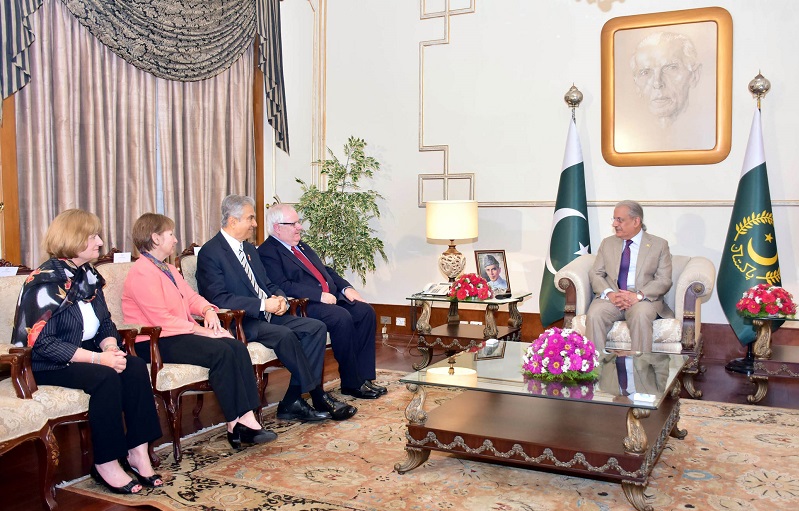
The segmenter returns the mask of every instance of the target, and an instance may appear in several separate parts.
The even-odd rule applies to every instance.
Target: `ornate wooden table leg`
[[[627,499],[637,511],[653,511],[654,508],[650,505],[646,503],[644,492],[646,488],[646,484],[642,483],[627,481],[622,481],[621,484],[622,488]]]
[[[627,426],[628,436],[624,438],[623,444],[626,452],[630,454],[641,455],[645,454],[648,448],[648,442],[645,430],[639,420],[650,416],[651,411],[646,409],[630,408],[627,413]]]
[[[420,300],[422,307],[422,312],[418,320],[416,325],[417,333],[422,334],[430,334],[431,328],[429,321],[431,314],[431,310],[432,306],[430,301]]]
[[[458,304],[458,300],[451,300],[448,313],[448,324],[453,325],[457,325],[460,321],[459,317]]]
[[[755,390],[753,394],[747,396],[747,401],[751,404],[755,404],[759,402],[766,396],[768,389],[768,377],[764,376],[753,375],[748,378],[755,386]]]
[[[518,302],[512,302],[508,304],[509,314],[508,325],[515,328],[521,328],[523,319],[521,315],[518,310]]]
[[[405,417],[411,424],[422,425],[427,421],[427,413],[423,410],[426,394],[423,386],[411,384],[407,384],[406,388],[414,394],[412,399],[406,408],[405,413]],[[403,474],[421,465],[429,458],[430,450],[416,447],[405,446],[406,456],[404,462],[394,464],[394,469],[398,474]]]
[[[418,371],[428,366],[432,359],[432,348],[427,345],[424,335],[419,335],[417,347],[419,351],[422,356],[422,360],[418,363],[412,365],[413,368]]]
[[[499,306],[498,304],[489,304],[486,306],[485,317],[485,325],[483,333],[485,338],[489,339],[494,338],[498,335],[498,331],[495,318],[495,312],[498,310]]]
[[[770,359],[772,354],[771,345],[771,331],[772,321],[768,319],[757,318],[752,320],[752,322],[756,329],[757,335],[754,347],[754,353],[757,359]]]

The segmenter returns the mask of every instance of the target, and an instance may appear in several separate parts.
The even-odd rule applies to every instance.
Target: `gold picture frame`
[[[601,91],[602,155],[609,164],[622,167],[635,166],[709,164],[721,162],[729,155],[731,144],[732,100],[732,19],[728,11],[719,7],[704,8],[620,17],[609,20],[601,31]]]
[[[476,263],[477,273],[486,280],[492,290],[493,296],[510,294],[511,290],[506,261],[505,250],[475,250],[474,254]],[[492,272],[488,272],[488,268],[493,268]],[[491,280],[493,276],[496,280]]]

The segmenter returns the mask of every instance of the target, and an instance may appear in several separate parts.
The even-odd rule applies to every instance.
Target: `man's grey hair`
[[[696,49],[691,39],[682,34],[667,32],[658,32],[649,35],[639,42],[630,60],[630,67],[634,74],[637,66],[635,57],[642,48],[655,46],[666,45],[675,42],[680,44],[684,58],[684,63],[691,72],[695,71],[700,65],[698,58]]]
[[[249,205],[255,208],[255,201],[251,197],[235,194],[231,194],[224,198],[221,205],[221,227],[227,227],[230,217],[240,219],[242,216],[245,205]]]
[[[268,234],[274,236],[275,232],[274,225],[285,221],[285,218],[288,211],[294,209],[290,204],[278,203],[269,208],[266,214],[266,226]]]
[[[630,200],[623,200],[616,204],[616,207],[627,207],[629,210],[629,214],[631,218],[638,218],[641,220],[641,224],[642,230],[646,231],[647,229],[644,223],[644,215],[642,206],[638,202]]]

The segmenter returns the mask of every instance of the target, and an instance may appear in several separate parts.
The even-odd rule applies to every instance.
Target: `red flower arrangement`
[[[797,308],[792,296],[788,291],[779,286],[772,286],[768,284],[759,284],[746,291],[736,305],[736,309],[741,316],[752,318],[759,318],[775,316],[792,317],[796,314]]]
[[[483,300],[491,298],[493,294],[486,280],[480,276],[474,273],[460,275],[450,287],[448,295],[451,299],[455,299],[460,301],[469,300]]]

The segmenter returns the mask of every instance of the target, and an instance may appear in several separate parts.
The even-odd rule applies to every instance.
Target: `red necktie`
[[[314,276],[318,280],[321,285],[323,292],[329,292],[329,286],[325,279],[319,271],[311,262],[302,252],[298,250],[296,246],[292,246],[291,250],[304,265]]]

